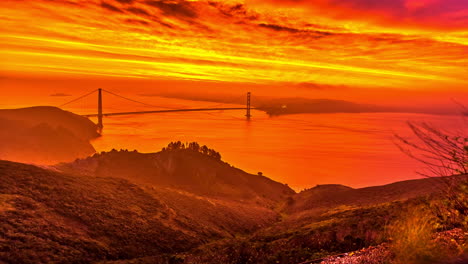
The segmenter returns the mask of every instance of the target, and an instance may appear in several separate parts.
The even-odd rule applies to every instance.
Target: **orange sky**
[[[314,90],[332,90],[336,87],[355,87],[361,89],[393,89],[425,91],[449,91],[465,93],[468,80],[468,0],[348,0],[264,0],[226,1],[94,0],[1,0],[0,5],[0,16],[2,23],[0,30],[0,74],[2,78],[41,79],[50,80],[64,78],[92,78],[115,83],[124,80],[159,80],[216,82],[225,88],[259,85],[273,87],[274,92],[289,86],[310,87]],[[8,82],[8,87],[14,87],[14,82]],[[56,84],[44,82],[50,86]]]

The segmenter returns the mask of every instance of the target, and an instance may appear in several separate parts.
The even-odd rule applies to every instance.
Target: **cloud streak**
[[[301,0],[250,0],[252,4],[267,3],[284,7],[290,7],[303,8],[312,12],[316,15],[322,16],[325,14],[333,19],[365,21],[371,24],[375,23],[386,26],[404,28],[424,28],[452,30],[464,30],[468,29],[468,0],[382,0],[378,1],[372,0],[349,0],[345,1],[337,0],[319,0],[315,1]]]

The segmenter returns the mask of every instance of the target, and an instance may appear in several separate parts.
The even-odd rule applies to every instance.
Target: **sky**
[[[0,85],[13,89],[18,81],[36,83],[35,87],[59,85],[51,80],[71,78],[97,80],[109,86],[121,83],[161,82],[165,85],[183,82],[188,87],[207,86],[212,90],[233,90],[240,87],[263,87],[264,93],[281,94],[291,89],[307,91],[327,98],[326,90],[333,98],[356,93],[365,98],[368,91],[376,95],[394,90],[407,92],[410,96],[426,94],[449,93],[466,94],[468,79],[468,0],[251,0],[171,1],[149,0],[1,0],[0,5],[0,59]]]

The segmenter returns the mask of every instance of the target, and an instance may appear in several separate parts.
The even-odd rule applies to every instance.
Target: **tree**
[[[218,160],[221,160],[221,154],[213,149],[208,148],[206,145],[200,146],[197,142],[183,143],[179,141],[175,142],[170,142],[167,147],[162,148],[162,151],[181,150],[187,150],[197,152],[208,156]]]
[[[468,133],[466,125],[456,132],[444,131],[426,123],[415,123],[409,122],[408,124],[416,139],[410,140],[396,134],[396,145],[405,153],[409,156],[425,165],[425,170],[417,173],[426,177],[438,177],[445,186],[442,190],[445,195],[445,200],[438,204],[435,204],[432,208],[439,219],[448,226],[454,227],[459,226],[468,228]]]
[[[209,148],[205,145],[203,145],[200,150],[201,153],[207,155],[209,150]]]
[[[426,123],[418,123],[407,122],[417,140],[409,140],[399,135],[395,135],[397,142],[397,146],[407,155],[425,165],[427,171],[417,172],[422,175],[428,177],[440,176],[440,177],[464,174],[468,174],[468,137],[466,130],[462,130],[456,134],[444,131]]]
[[[200,148],[199,144],[196,142],[192,142],[188,144],[188,148],[194,151],[199,152]]]

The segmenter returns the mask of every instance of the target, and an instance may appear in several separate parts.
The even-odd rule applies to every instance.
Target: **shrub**
[[[401,218],[393,222],[389,227],[389,235],[391,242],[391,250],[395,256],[395,264],[408,264],[431,263],[436,257],[434,249],[436,248],[431,238],[436,226],[437,221],[430,211],[421,207],[419,208],[414,208],[402,214]]]

